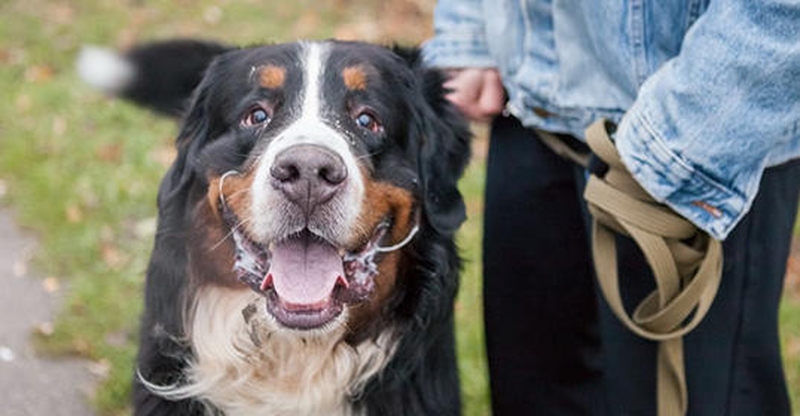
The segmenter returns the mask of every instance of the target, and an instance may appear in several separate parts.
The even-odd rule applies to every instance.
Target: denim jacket
[[[582,137],[585,127],[602,116],[620,124],[614,138],[625,165],[648,192],[715,237],[723,240],[749,209],[756,194],[763,169],[800,157],[800,1],[790,0],[439,0],[435,13],[435,36],[422,47],[427,64],[440,67],[496,67],[500,72],[509,97],[508,110],[527,126]]]

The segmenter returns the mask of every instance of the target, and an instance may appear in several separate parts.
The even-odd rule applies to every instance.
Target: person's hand
[[[443,85],[452,91],[446,97],[464,113],[470,120],[481,122],[488,122],[503,111],[505,100],[505,93],[498,70],[492,68],[463,68],[449,71],[450,79]]]

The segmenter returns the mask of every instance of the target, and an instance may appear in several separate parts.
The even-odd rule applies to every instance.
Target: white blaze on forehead
[[[362,198],[364,194],[364,183],[355,157],[352,152],[346,135],[330,126],[323,118],[324,95],[323,84],[325,64],[329,55],[329,46],[323,43],[302,43],[302,60],[304,71],[301,105],[299,117],[274,138],[259,159],[255,179],[252,190],[252,225],[256,238],[268,240],[277,237],[281,226],[281,212],[285,207],[280,193],[271,186],[270,169],[277,155],[288,148],[300,144],[312,144],[322,146],[335,152],[343,159],[349,177],[337,196],[340,207],[337,227],[344,233],[349,233],[358,217]],[[348,239],[348,235],[343,234],[339,236],[342,240]]]
[[[320,103],[321,99],[320,94],[320,84],[322,83],[323,71],[324,66],[323,61],[327,59],[327,54],[322,45],[315,43],[303,44],[306,46],[305,63],[305,74],[304,93],[302,111],[302,118],[315,118],[319,119],[321,108]]]

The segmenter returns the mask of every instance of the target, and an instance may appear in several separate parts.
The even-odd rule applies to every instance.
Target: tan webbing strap
[[[571,148],[560,138],[556,135],[546,131],[536,129],[537,135],[548,148],[558,155],[575,163],[583,167],[588,167],[589,159],[589,153],[582,153]]]
[[[602,178],[591,174],[584,194],[592,217],[592,250],[599,286],[611,309],[624,325],[638,335],[647,339],[660,342],[657,360],[657,399],[659,416],[678,416],[686,414],[688,404],[683,353],[682,337],[698,325],[710,307],[718,288],[722,270],[722,244],[663,205],[657,203],[643,190],[627,171],[609,137],[606,120],[599,120],[590,126],[586,133],[587,141],[593,152],[610,167]],[[620,292],[615,233],[630,236],[640,248],[653,272],[656,288],[640,302],[631,315],[625,310]]]

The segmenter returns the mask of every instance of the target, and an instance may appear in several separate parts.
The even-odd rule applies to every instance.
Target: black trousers
[[[587,228],[588,216],[581,196],[585,182],[584,172],[545,148],[532,131],[521,126],[516,119],[498,117],[493,125],[487,167],[484,244],[484,305],[493,415],[656,415],[656,343],[636,337],[616,320],[595,286]],[[724,267],[722,283],[713,305],[703,322],[684,339],[690,415],[789,415],[790,411],[779,345],[777,313],[800,189],[800,160],[766,170],[760,190],[752,209],[724,243]],[[648,268],[636,246],[627,239],[619,238],[620,275],[624,298],[629,307],[639,302],[655,285]]]

